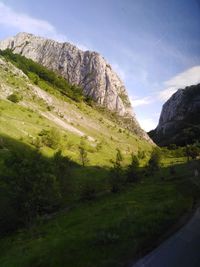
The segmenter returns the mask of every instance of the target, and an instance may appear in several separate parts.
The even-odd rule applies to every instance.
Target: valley
[[[196,143],[197,154],[188,153],[187,148],[178,146],[158,147],[140,127],[133,113],[120,113],[125,107],[129,110],[129,101],[120,107],[115,103],[115,109],[109,107],[108,103],[101,104],[92,94],[88,95],[76,84],[72,84],[50,68],[18,54],[14,54],[12,50],[5,50],[0,53],[0,166],[0,267],[56,267],[60,266],[85,267],[107,267],[126,266],[156,246],[162,239],[163,234],[175,226],[182,216],[191,212],[199,198],[199,177],[194,177],[194,170],[199,168],[199,147]],[[117,89],[114,93],[115,99],[121,99]],[[111,85],[110,92],[114,90]]]

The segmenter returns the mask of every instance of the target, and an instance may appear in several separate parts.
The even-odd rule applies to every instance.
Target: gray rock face
[[[164,104],[162,110],[157,128],[149,133],[151,138],[158,144],[165,145],[173,142],[178,144],[182,142],[181,140],[183,136],[189,129],[196,133],[196,129],[193,128],[200,124],[200,84],[187,87],[184,89],[180,89],[170,97],[168,101]]]
[[[20,33],[15,36],[2,41],[0,41],[0,50],[11,49],[15,53],[20,54],[35,61],[48,68],[56,72],[60,75],[67,79],[69,83],[79,85],[83,90],[84,95],[89,96],[100,105],[105,107],[109,110],[116,113],[124,118],[129,120],[128,126],[131,124],[129,128],[135,132],[138,136],[147,140],[152,143],[152,141],[146,133],[146,132],[141,129],[136,119],[127,93],[122,81],[112,68],[100,54],[96,52],[86,51],[85,52],[79,49],[75,46],[69,43],[61,43],[26,33]]]
[[[134,116],[126,90],[122,82],[116,73],[112,69],[111,67],[101,55],[95,52],[86,51],[82,51],[75,46],[69,43],[60,43],[47,39],[35,36],[31,34],[24,33],[20,33],[15,36],[0,42],[0,49],[3,50],[7,48],[11,49],[15,53],[23,55],[58,73],[69,81],[69,83],[79,85],[83,88],[83,93],[88,96],[92,97],[97,103],[109,109],[109,110],[117,112],[120,116]]]
[[[184,118],[187,107],[187,106],[184,105],[183,100],[184,89],[180,89],[174,94],[173,94],[171,98],[163,105],[160,117],[158,127],[157,125],[156,132],[158,133],[160,132],[165,133],[165,132],[170,124],[173,123],[178,120],[183,120]]]

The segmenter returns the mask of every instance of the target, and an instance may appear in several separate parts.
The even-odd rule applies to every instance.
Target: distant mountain
[[[131,128],[134,128],[135,132],[140,136],[151,141],[148,136],[140,127],[133,112],[129,98],[125,87],[118,75],[114,72],[112,68],[100,54],[96,52],[86,51],[85,52],[79,49],[75,46],[69,43],[61,43],[26,33],[20,33],[15,36],[7,39],[0,42],[0,50],[11,49],[13,53],[20,54],[37,62],[49,69],[54,71],[66,79],[70,84],[74,84],[81,87],[84,95],[90,97],[101,106],[102,106],[115,113],[125,118],[131,119]]]
[[[158,125],[156,129],[149,132],[149,136],[158,144],[162,146],[171,144],[184,145],[193,143],[196,141],[200,141],[200,84],[187,87],[184,89],[180,89],[170,97],[170,98],[163,106]]]

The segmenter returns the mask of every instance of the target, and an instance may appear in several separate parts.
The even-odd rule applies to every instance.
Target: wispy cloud
[[[158,93],[158,98],[161,100],[165,100],[165,101],[174,93],[179,89],[181,88],[183,89],[187,86],[200,83],[200,66],[195,66],[173,77],[169,80],[165,82],[164,83],[164,87],[165,89]]]
[[[136,107],[150,104],[154,101],[152,97],[150,96],[146,97],[133,99],[135,98],[131,97],[130,98],[131,103],[134,108]]]
[[[35,18],[26,14],[17,12],[13,9],[7,5],[1,2],[0,3],[0,24],[1,26],[5,26],[12,29],[16,29],[19,32],[26,32],[35,34],[54,39],[61,42],[70,41],[68,37],[65,35],[59,32],[54,25],[45,20]],[[77,43],[76,45],[82,50],[88,50],[87,46],[83,44]]]
[[[66,41],[67,37],[64,35],[58,32],[54,26],[52,24],[45,20],[37,19],[28,15],[21,13],[19,13],[15,11],[4,3],[0,3],[0,25],[1,25],[13,28],[17,30],[18,31],[23,31],[41,35],[49,37],[55,39],[59,41]]]

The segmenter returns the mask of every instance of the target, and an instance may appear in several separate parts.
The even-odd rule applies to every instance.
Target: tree
[[[85,144],[84,140],[81,140],[79,147],[79,154],[81,163],[83,167],[89,162],[88,155],[87,157],[87,152],[85,148]]]
[[[121,164],[123,160],[123,157],[121,152],[120,149],[117,148],[116,151],[117,151],[115,165],[120,166],[121,168]]]
[[[60,189],[59,182],[54,172],[52,164],[49,164],[48,160],[44,158],[40,153],[35,151],[27,153],[25,157],[19,153],[11,153],[9,157],[5,161],[5,167],[6,167],[3,180],[8,191],[11,197],[12,208],[15,210],[17,215],[16,220],[16,224],[25,224],[30,222],[36,215],[50,212],[56,209],[60,204]]]
[[[191,156],[192,159],[196,159],[200,154],[200,149],[198,145],[196,144],[192,145],[187,145],[186,148],[186,155],[188,159],[188,163],[190,159]]]
[[[128,166],[127,171],[127,182],[136,182],[138,179],[138,175],[139,161],[137,156],[135,156],[132,152],[131,157],[131,164]]]
[[[161,153],[160,149],[157,148],[153,149],[153,150],[151,154],[151,156],[148,163],[148,167],[151,172],[157,171],[160,167],[161,157]]]
[[[117,151],[116,155],[116,159],[113,163],[113,168],[111,170],[110,182],[111,186],[111,192],[115,193],[120,191],[120,190],[122,183],[122,179],[123,175],[122,172],[122,168],[121,164],[123,160],[123,157],[121,152],[117,147],[116,151]]]

